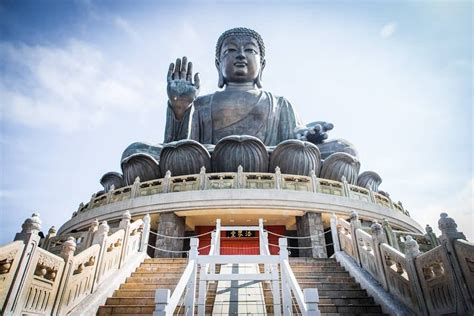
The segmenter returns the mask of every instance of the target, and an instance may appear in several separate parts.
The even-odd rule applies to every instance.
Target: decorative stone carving
[[[52,282],[54,282],[62,262],[57,259],[47,255],[43,253],[40,253],[38,259],[36,267],[34,274],[38,277],[43,278]]]
[[[320,178],[337,181],[341,181],[341,180],[344,175],[348,183],[354,185],[357,183],[358,175],[360,167],[360,163],[358,159],[350,154],[338,152],[331,155],[323,162],[320,174]]]
[[[33,213],[31,217],[25,220],[23,224],[22,225],[22,229],[21,233],[24,234],[32,233],[36,232],[37,233],[40,231],[41,227],[41,223],[42,223],[39,217],[39,214],[35,213]]]
[[[114,186],[115,189],[121,188],[125,185],[122,174],[121,174],[117,172],[109,172],[105,174],[104,174],[100,180],[101,185],[104,187],[104,190],[107,194],[107,192],[111,191],[111,186]]]
[[[61,256],[62,254],[64,258],[65,257],[72,256],[74,253],[76,249],[77,244],[76,246],[75,238],[71,236],[62,244]]]
[[[451,239],[466,239],[465,235],[462,232],[458,232],[457,228],[457,224],[455,223],[454,219],[450,218],[447,213],[440,213],[440,218],[438,222],[438,226],[442,233],[442,236]]]
[[[107,235],[110,229],[109,225],[108,225],[107,221],[103,221],[99,226],[97,230],[97,234],[100,235]]]
[[[406,236],[405,247],[405,255],[409,258],[414,258],[420,254],[419,246],[416,240],[411,237],[413,236],[408,235]]]
[[[371,171],[365,171],[359,175],[357,181],[357,185],[361,187],[367,188],[375,192],[378,192],[379,185],[383,182],[382,181],[381,177],[375,172]]]
[[[142,182],[159,178],[161,177],[159,166],[160,153],[162,149],[161,145],[152,146],[152,145],[141,143],[132,143],[123,153],[121,161],[121,165],[124,181],[127,186],[133,184],[136,177],[140,177]]]
[[[165,145],[161,151],[160,166],[162,174],[165,174],[168,170],[174,176],[194,174],[198,174],[203,166],[207,169],[209,169],[211,165],[209,153],[205,147],[199,143],[193,140],[179,140],[181,141],[172,142]]]
[[[269,169],[270,171],[274,170],[278,166],[283,174],[291,174],[308,176],[313,169],[318,176],[321,165],[321,156],[318,147],[310,142],[293,139],[292,140],[288,140],[281,143],[275,148],[271,155]]]
[[[269,157],[268,153],[262,141],[256,137],[245,135],[242,136],[232,135],[223,138],[217,143],[212,156],[212,168],[213,172],[236,172],[239,165],[241,165],[244,172],[268,172]]]

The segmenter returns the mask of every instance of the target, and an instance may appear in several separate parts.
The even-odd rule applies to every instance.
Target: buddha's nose
[[[244,59],[246,58],[245,53],[243,48],[241,48],[240,50],[239,48],[236,58],[239,59]]]

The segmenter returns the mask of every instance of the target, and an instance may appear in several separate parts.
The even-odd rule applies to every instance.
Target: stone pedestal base
[[[299,239],[298,244],[299,247],[312,247],[312,249],[300,249],[299,251],[300,257],[327,258],[326,245],[325,241],[324,230],[321,213],[306,212],[305,216],[300,216],[296,217],[297,231],[298,237],[311,236],[311,238]]]
[[[177,237],[185,237],[185,220],[183,217],[179,217],[172,212],[168,213],[160,213],[157,234],[163,235]],[[157,235],[156,242],[156,247],[160,249],[168,250],[173,251],[183,251],[183,239],[165,238]],[[179,258],[183,257],[183,253],[175,253],[158,250],[155,250],[154,258]]]

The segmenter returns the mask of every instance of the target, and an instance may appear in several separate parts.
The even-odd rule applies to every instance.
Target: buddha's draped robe
[[[285,140],[296,138],[295,132],[295,128],[303,126],[292,106],[285,98],[275,96],[268,92],[262,91],[255,100],[253,105],[246,107],[245,113],[234,113],[230,118],[219,116],[219,114],[225,111],[216,112],[216,108],[213,110],[213,105],[216,107],[214,98],[219,92],[197,98],[194,103],[185,113],[184,117],[179,122],[175,117],[174,112],[168,103],[166,126],[165,131],[165,143],[185,139],[192,139],[204,144],[216,144],[221,138],[231,135],[249,135],[257,137],[267,146],[274,146]]]

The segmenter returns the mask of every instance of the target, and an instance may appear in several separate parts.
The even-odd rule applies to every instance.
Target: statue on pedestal
[[[315,175],[319,175],[321,163],[333,154],[340,154],[329,159],[324,169],[331,169],[330,163],[335,163],[334,172],[325,172],[333,180],[340,181],[343,176],[356,182],[360,166],[354,146],[345,140],[325,141],[328,137],[327,132],[333,128],[333,124],[323,121],[319,121],[304,125],[288,100],[262,89],[262,74],[266,64],[264,43],[261,36],[253,30],[247,28],[239,27],[224,32],[217,41],[215,56],[215,64],[218,71],[218,87],[222,89],[211,94],[199,96],[200,82],[199,74],[193,72],[193,64],[185,57],[177,59],[175,63],[171,63],[167,75],[167,85],[168,101],[165,132],[163,144],[153,146],[141,143],[134,143],[127,148],[122,157],[123,178],[128,186],[137,176],[143,181],[150,180],[163,175],[170,169],[172,175],[196,173],[204,166],[216,172],[236,171],[240,164],[246,172],[275,172],[268,167],[278,163],[282,173],[286,172],[307,175],[308,168],[314,168]],[[181,162],[186,164],[186,168],[176,165]],[[291,163],[286,163],[287,159],[292,159]]]

